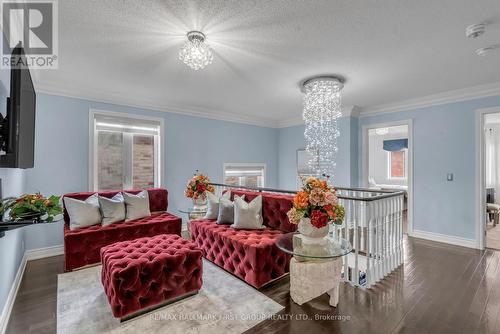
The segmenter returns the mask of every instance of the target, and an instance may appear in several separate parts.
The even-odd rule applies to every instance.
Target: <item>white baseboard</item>
[[[25,251],[8,295],[0,317],[0,333],[4,334],[7,328],[7,326],[10,316],[20,285],[26,266],[28,261],[64,254],[64,245],[59,245],[55,246],[29,250]]]
[[[25,255],[27,259],[27,261],[50,257],[64,254],[64,246],[62,245],[56,245],[58,246],[54,246],[36,249],[29,250],[25,251]]]
[[[7,328],[8,321],[15,301],[20,284],[23,276],[27,261],[26,256],[26,251],[22,258],[18,269],[10,290],[8,295],[0,317],[0,333],[4,334]]]
[[[444,243],[475,249],[477,248],[476,240],[454,236],[447,235],[436,233],[424,231],[416,230],[412,230],[411,237],[429,240]]]

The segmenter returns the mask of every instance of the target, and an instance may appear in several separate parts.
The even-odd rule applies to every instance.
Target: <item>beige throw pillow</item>
[[[147,190],[144,190],[136,195],[125,192],[123,192],[123,195],[126,207],[126,221],[134,220],[149,216],[151,215],[149,204],[149,199]]]
[[[264,229],[262,214],[262,196],[260,195],[255,198],[249,203],[240,198],[235,198],[234,203],[234,224],[230,226],[237,229]]]
[[[100,212],[98,198],[98,194],[93,194],[84,201],[79,200],[72,198],[64,197],[64,204],[70,220],[69,224],[70,226],[70,230],[73,230],[94,225],[101,223],[102,218]]]

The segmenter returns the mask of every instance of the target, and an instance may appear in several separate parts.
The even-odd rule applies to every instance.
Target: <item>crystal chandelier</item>
[[[184,45],[179,52],[179,59],[185,63],[186,65],[195,70],[203,69],[208,65],[212,63],[213,59],[213,54],[208,44],[205,43],[205,36],[202,32],[196,31],[191,31],[186,34],[188,39]]]
[[[344,86],[340,78],[328,76],[319,76],[307,80],[302,84],[303,100],[303,119],[305,123],[305,129],[304,134],[306,142],[306,149],[311,157],[308,163],[310,168],[316,172],[317,176],[322,176],[333,177],[336,164],[336,155],[338,150],[337,143],[337,139],[340,135],[337,122],[338,118],[341,117],[341,90]]]

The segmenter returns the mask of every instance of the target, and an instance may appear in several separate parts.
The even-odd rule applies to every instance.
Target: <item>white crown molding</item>
[[[299,117],[290,118],[282,121],[280,121],[278,122],[276,127],[279,128],[284,128],[297,126],[305,124],[301,116]]]
[[[360,117],[369,116],[381,114],[397,112],[415,109],[456,102],[464,101],[473,99],[500,95],[500,82],[496,82],[492,83],[455,90],[430,95],[398,102],[369,107],[364,107],[360,109]]]
[[[441,234],[418,230],[412,230],[411,237],[439,242],[459,246],[470,248],[477,248],[476,240],[454,236]]]
[[[80,90],[76,92],[69,89],[63,89],[44,84],[36,83],[35,85],[37,93],[87,100],[95,102],[105,103],[131,107],[184,115],[244,124],[273,128],[279,127],[276,120],[254,116],[240,115],[233,113],[205,108],[195,107],[184,107],[162,104],[153,104],[149,101],[140,98],[128,96],[123,96],[119,94],[114,94],[110,92],[96,91],[84,91]]]
[[[301,116],[300,117],[296,117],[287,119],[282,121],[278,121],[276,127],[279,128],[284,128],[302,125],[304,124],[304,122]],[[342,108],[342,117],[359,117],[360,112],[360,108],[357,106],[345,106],[343,107]]]
[[[197,107],[185,107],[162,104],[152,104],[150,101],[135,97],[124,97],[117,93],[98,91],[80,91],[76,92],[69,89],[36,83],[35,85],[37,92],[52,95],[67,97],[131,107],[204,118],[231,122],[252,125],[271,128],[283,128],[296,126],[304,124],[301,116],[280,120],[269,119],[255,116],[244,115],[240,115],[230,112]],[[500,82],[493,83],[445,92],[383,105],[368,107],[349,106],[343,107],[342,111],[343,117],[363,117],[428,107],[436,105],[469,100],[477,98],[500,95]]]

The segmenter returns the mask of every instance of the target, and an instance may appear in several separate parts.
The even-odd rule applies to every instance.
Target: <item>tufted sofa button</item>
[[[166,212],[168,205],[168,193],[166,189],[148,189],[150,204],[151,216],[128,222],[119,222],[104,227],[100,225],[96,225],[80,229],[74,230],[69,230],[69,220],[66,210],[64,214],[65,221],[64,232],[65,260],[65,271],[69,271],[87,265],[101,262],[99,250],[103,247],[119,241],[129,240],[147,236],[154,236],[160,234],[175,234],[180,235],[182,222],[181,218]],[[74,193],[63,195],[67,197],[84,200],[94,193]],[[109,192],[100,192],[99,195],[107,197],[113,197],[118,191],[113,191]],[[130,193],[137,193],[142,190],[131,190]]]
[[[100,252],[102,260],[101,280],[113,313],[115,317],[122,317],[187,293],[200,289],[202,285],[202,253],[193,242],[187,241],[176,235],[169,234],[142,238],[131,241],[119,242],[102,248]]]
[[[250,192],[237,190],[232,192],[232,196],[244,194],[247,201],[251,201],[260,194],[263,196],[263,220],[267,228],[263,230],[236,230],[226,225],[220,225],[211,220],[199,220],[190,222],[190,228],[192,239],[200,248],[203,252],[204,257],[234,274],[253,286],[258,288],[288,272],[290,256],[279,250],[275,245],[276,239],[282,234],[295,231],[296,226],[289,223],[286,213],[292,206],[292,196]]]

